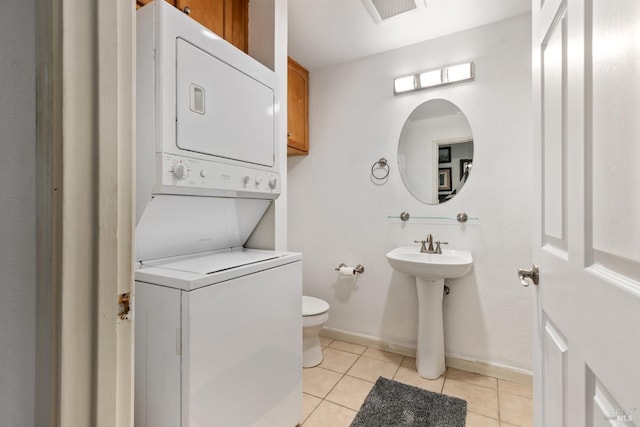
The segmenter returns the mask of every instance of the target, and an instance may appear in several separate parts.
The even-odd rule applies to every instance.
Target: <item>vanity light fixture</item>
[[[468,63],[464,63],[427,71],[412,75],[401,77],[394,79],[394,94],[399,94],[407,92],[439,86],[452,83],[473,80],[475,76],[475,66],[473,62]]]
[[[419,87],[416,89],[436,86],[442,84],[443,69],[439,69],[420,73],[418,76]]]
[[[407,76],[394,79],[394,93],[401,93],[409,91],[417,90],[416,81],[416,77],[413,75]]]

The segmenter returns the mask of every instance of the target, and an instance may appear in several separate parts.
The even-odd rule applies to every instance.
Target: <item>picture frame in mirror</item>
[[[451,146],[440,146],[438,149],[439,163],[450,163],[451,161]]]
[[[439,168],[438,183],[438,191],[452,191],[451,168]]]

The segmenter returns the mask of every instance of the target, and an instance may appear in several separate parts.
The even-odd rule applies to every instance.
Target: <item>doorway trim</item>
[[[117,295],[132,291],[133,275],[134,196],[135,86],[135,9],[132,1],[110,2],[95,0],[80,3],[69,0],[36,0],[37,76],[37,228],[38,250],[37,260],[36,425],[65,426],[133,426],[133,319],[120,320],[117,314]]]

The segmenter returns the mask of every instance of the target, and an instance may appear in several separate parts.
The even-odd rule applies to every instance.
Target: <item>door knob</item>
[[[518,276],[520,281],[523,286],[528,287],[530,283],[525,279],[531,279],[534,285],[539,285],[539,269],[537,265],[533,264],[532,269],[518,269]]]

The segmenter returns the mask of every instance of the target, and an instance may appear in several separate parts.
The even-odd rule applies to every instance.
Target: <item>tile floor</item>
[[[436,392],[462,398],[467,401],[467,410],[466,427],[527,427],[532,425],[532,387],[450,368],[443,376],[435,380],[428,380],[420,377],[415,368],[415,359],[392,353],[346,342],[321,337],[324,360],[318,367],[303,369],[303,427],[348,427],[376,380],[380,376]]]

